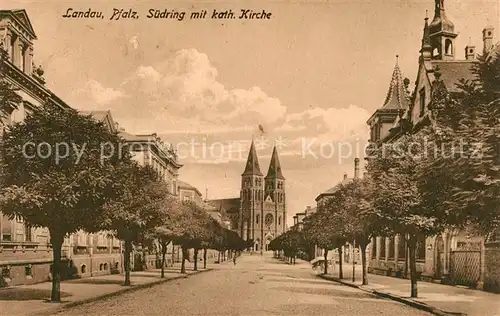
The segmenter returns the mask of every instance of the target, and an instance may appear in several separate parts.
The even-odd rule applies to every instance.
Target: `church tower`
[[[247,160],[245,169],[241,176],[242,180],[241,184],[240,199],[241,204],[239,218],[239,223],[240,236],[245,240],[252,239],[256,242],[255,230],[256,226],[262,221],[262,212],[263,190],[264,186],[263,179],[263,175],[260,169],[257,154],[253,139],[252,141]]]
[[[454,24],[447,19],[444,6],[444,0],[435,0],[435,11],[433,19],[429,26],[429,37],[433,51],[432,55],[432,59],[437,60],[455,60],[455,52],[454,41],[458,34],[454,30]]]
[[[267,249],[268,242],[277,236],[283,233],[285,229],[286,210],[285,179],[282,173],[281,165],[279,160],[277,148],[274,146],[268,172],[265,178],[264,209],[264,221],[262,229],[262,239],[265,243],[262,245],[266,251]]]

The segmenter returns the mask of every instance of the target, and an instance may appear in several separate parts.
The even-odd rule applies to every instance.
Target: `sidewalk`
[[[445,285],[421,281],[419,281],[417,286],[418,292],[418,298],[414,299],[410,298],[410,280],[383,276],[372,274],[368,274],[368,285],[364,286],[361,285],[362,279],[361,267],[357,267],[356,272],[356,281],[352,283],[352,265],[344,264],[343,269],[344,278],[338,281],[338,266],[327,275],[321,275],[322,278],[339,282],[346,285],[356,287],[380,296],[401,302],[437,315],[499,316],[500,316],[500,295],[462,287]]]
[[[61,297],[62,303],[49,303],[52,283],[48,282],[4,288],[0,289],[0,315],[52,315],[58,311],[79,305],[103,299],[127,292],[149,287],[180,278],[186,278],[194,274],[212,270],[213,264],[207,265],[207,269],[203,269],[203,264],[198,266],[198,272],[192,270],[193,266],[188,261],[186,264],[186,274],[180,274],[180,263],[165,269],[165,279],[160,278],[161,269],[156,269],[144,271],[131,272],[131,286],[126,287],[122,285],[125,276],[120,274],[99,276],[65,281],[61,282]]]

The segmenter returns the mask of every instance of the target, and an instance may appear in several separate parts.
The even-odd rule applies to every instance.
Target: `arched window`
[[[104,270],[108,270],[108,265],[106,262],[104,265]]]
[[[82,265],[81,268],[81,273],[84,274],[86,273],[86,265]]]
[[[260,217],[257,213],[256,218],[256,224],[259,224],[259,221]]]
[[[453,53],[453,45],[451,40],[450,39],[446,39],[445,42],[445,54],[448,55],[452,55]]]
[[[278,225],[281,225],[281,215],[278,219]]]

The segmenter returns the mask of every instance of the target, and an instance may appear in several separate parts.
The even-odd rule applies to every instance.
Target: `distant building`
[[[317,211],[321,211],[321,210],[326,204],[328,200],[332,198],[339,189],[344,185],[351,183],[353,179],[357,179],[360,177],[360,173],[359,158],[354,158],[354,174],[353,178],[349,178],[347,174],[344,174],[343,179],[337,184],[331,188],[320,194],[316,197],[317,207]],[[361,255],[359,251],[357,246],[355,249],[351,243],[347,243],[346,245],[342,247],[342,258],[339,258],[337,251],[329,252],[331,257],[338,262],[343,259],[343,262],[352,264],[354,260],[356,264],[361,264]],[[316,255],[323,256],[323,251],[316,248]]]
[[[286,209],[285,178],[284,178],[276,147],[273,148],[272,156],[267,175],[264,177],[261,171],[254,143],[252,140],[245,169],[241,176],[242,180],[241,184],[240,197],[238,198],[211,200],[208,202],[224,212],[231,218],[231,227],[245,240],[253,239],[254,244],[253,251],[267,251],[267,247],[270,241],[285,231],[286,225]]]
[[[195,187],[188,183],[182,181],[178,181],[178,183],[177,188],[179,197],[181,201],[192,201],[197,204],[201,205],[203,200],[201,192]]]

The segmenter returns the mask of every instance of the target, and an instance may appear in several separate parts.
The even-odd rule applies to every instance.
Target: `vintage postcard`
[[[0,2],[0,315],[371,315],[500,315],[500,29],[500,2],[496,0],[337,0],[257,1],[235,0],[121,1],[17,0]]]

